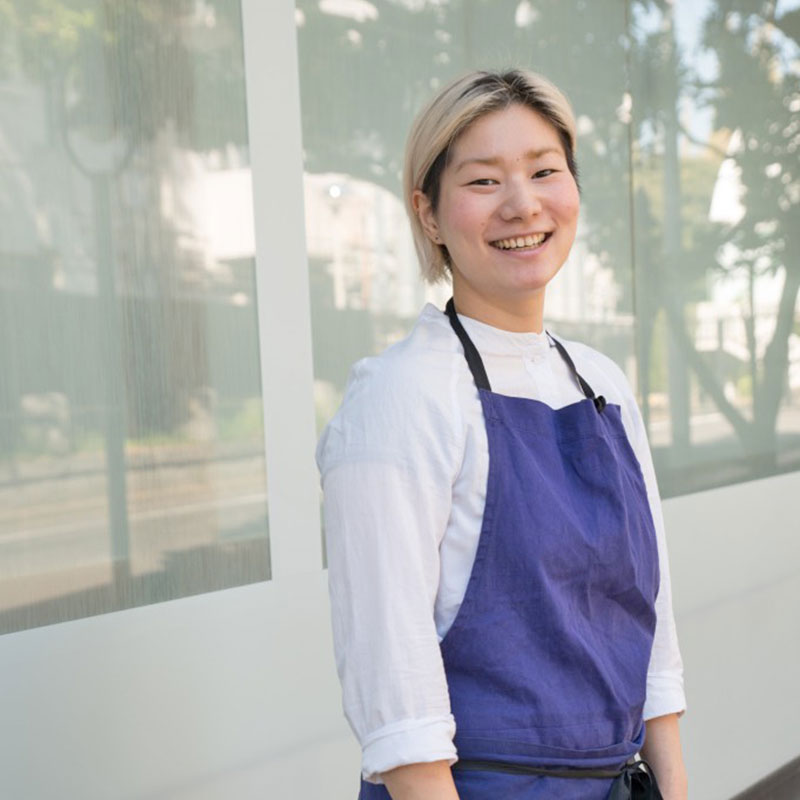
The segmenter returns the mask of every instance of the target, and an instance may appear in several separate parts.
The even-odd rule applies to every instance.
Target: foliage
[[[42,82],[63,103],[67,125],[91,131],[119,130],[137,144],[153,139],[165,126],[172,122],[187,146],[202,150],[233,143],[246,144],[246,129],[240,5],[236,0],[207,0],[200,4],[179,0],[27,0],[0,0],[0,76],[18,68],[31,81]],[[239,113],[218,114],[221,96],[231,110],[238,109]],[[201,12],[208,16],[210,25],[198,25],[192,17]]]
[[[384,186],[400,197],[400,155],[410,119],[435,87],[466,68],[523,65],[542,71],[567,90],[579,117],[578,158],[582,173],[585,232],[591,252],[614,272],[621,295],[618,311],[635,309],[643,346],[638,350],[645,382],[671,389],[672,414],[690,414],[689,371],[735,429],[746,452],[771,447],[786,374],[800,264],[798,154],[800,143],[800,98],[796,65],[800,11],[776,17],[776,4],[768,0],[718,0],[709,4],[696,51],[687,51],[677,32],[676,4],[665,0],[634,0],[615,6],[583,2],[480,0],[468,3],[414,3],[371,0],[372,13],[357,19],[331,15],[313,0],[300,0],[299,50],[305,158],[308,171],[343,173]],[[696,350],[691,307],[722,281],[782,273],[786,278],[776,313],[776,327],[752,389],[753,419],[727,400],[722,385],[738,378],[740,367],[722,359],[710,360]],[[724,159],[735,159],[745,213],[737,223],[711,217],[710,208]],[[705,115],[714,134],[698,133],[692,114]],[[686,359],[682,376],[679,358],[667,360],[667,347],[677,347]],[[748,346],[756,357],[755,323],[750,318]],[[736,131],[745,144],[737,153],[730,149]],[[633,260],[630,245],[632,216],[635,222]],[[652,328],[660,318],[667,330]]]

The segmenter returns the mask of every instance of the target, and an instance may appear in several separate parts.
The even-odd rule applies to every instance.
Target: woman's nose
[[[501,214],[504,220],[509,221],[516,219],[527,219],[539,213],[542,207],[541,200],[535,187],[529,180],[522,183],[513,183],[508,186],[507,193],[501,209]]]

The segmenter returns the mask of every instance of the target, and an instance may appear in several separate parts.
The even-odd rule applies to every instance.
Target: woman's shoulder
[[[422,310],[411,330],[404,338],[388,347],[380,354],[363,358],[354,364],[350,372],[345,397],[345,402],[364,392],[380,396],[396,394],[419,397],[437,394],[443,380],[457,365],[453,356],[458,353],[458,341],[453,334],[445,315],[431,304],[427,304]]]
[[[447,447],[454,444],[460,420],[456,385],[460,377],[458,369],[458,340],[451,332],[446,316],[432,305],[426,305],[409,334],[380,354],[361,359],[351,369],[341,406],[322,434],[318,456],[324,451],[351,452],[367,448],[374,453],[381,451],[385,454],[407,450],[413,440],[424,440],[435,446]]]

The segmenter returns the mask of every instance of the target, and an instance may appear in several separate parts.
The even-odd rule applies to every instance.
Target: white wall
[[[683,721],[684,749],[689,767],[693,798],[729,798],[800,754],[800,694],[797,677],[800,660],[800,521],[800,474],[795,473],[668,500],[665,505],[676,616],[684,661],[688,710]]]
[[[354,800],[358,777],[358,752],[342,718],[330,640],[325,574],[320,568],[277,580],[0,637],[0,721],[0,794],[3,798],[101,800],[307,799]],[[800,599],[796,513],[800,475],[793,474],[669,500],[666,509],[678,622],[685,663],[689,710],[682,724],[694,798],[713,800],[729,797],[800,753],[800,716],[796,672],[800,649],[796,612]]]

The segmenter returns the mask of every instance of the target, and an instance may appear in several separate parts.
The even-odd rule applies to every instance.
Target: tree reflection
[[[798,33],[798,11],[775,20],[775,2],[764,2],[755,13],[751,3],[733,1],[717,3],[705,26],[705,44],[716,52],[720,67],[718,85],[708,96],[715,107],[717,126],[739,131],[743,145],[733,155],[740,170],[744,215],[730,230],[720,230],[720,247],[727,246],[716,262],[721,270],[747,272],[749,294],[745,310],[751,354],[756,362],[754,283],[761,277],[783,273],[783,283],[772,333],[756,368],[752,390],[752,419],[746,422],[734,408],[720,401],[719,406],[733,423],[748,450],[774,460],[776,423],[786,384],[790,336],[796,332],[795,311],[800,281],[800,179],[797,150],[800,145],[800,73],[788,63],[787,50],[797,56],[800,40]]]
[[[663,176],[662,192],[640,172],[642,191],[636,207],[646,224],[637,226],[642,327],[645,333],[639,357],[648,359],[652,326],[662,313],[668,324],[671,347],[695,377],[700,390],[734,432],[739,443],[740,465],[729,473],[738,451],[720,446],[700,458],[688,452],[688,390],[679,359],[669,359],[669,375],[673,446],[660,466],[674,466],[672,491],[691,489],[699,471],[680,472],[693,463],[707,470],[716,463],[724,480],[767,474],[792,465],[779,459],[778,416],[792,394],[787,382],[790,340],[796,334],[795,311],[800,275],[798,217],[797,147],[800,142],[798,76],[789,63],[797,47],[791,15],[776,21],[774,3],[763,3],[754,11],[752,3],[716,2],[702,23],[701,52],[683,53],[672,69],[662,55],[677,45],[672,22],[675,7],[670,3],[645,4],[651,13],[649,28],[635,53],[639,83],[634,95],[644,100],[637,113],[638,141],[645,142],[654,129],[661,138],[654,140]],[[679,103],[689,100],[697,115],[708,114],[715,132],[698,141],[692,116],[679,112]],[[700,329],[718,324],[717,345],[699,347]],[[661,230],[663,269],[659,269],[652,256],[654,231]],[[705,200],[704,217],[688,213],[692,196]],[[702,153],[677,157],[676,144],[700,146]],[[718,165],[712,184],[703,178],[702,167],[710,162]],[[738,295],[718,302],[716,313],[704,301],[735,291]],[[779,298],[768,298],[777,276],[782,278]],[[700,75],[700,62],[710,57],[715,69]],[[660,204],[662,213],[652,216],[649,205]],[[681,181],[694,183],[688,197]],[[652,80],[661,91],[652,92],[646,81]],[[649,371],[645,360],[643,388]]]
[[[371,1],[369,14],[303,0],[297,3],[304,144],[309,173],[338,173],[388,189],[399,199],[402,146],[412,115],[436,85],[467,68],[524,65],[542,71],[567,90],[578,114],[583,200],[584,280],[600,269],[610,272],[616,287],[603,315],[572,311],[551,320],[560,332],[590,341],[622,361],[636,352],[638,380],[666,495],[797,467],[788,430],[800,431],[794,410],[780,438],[780,414],[795,407],[787,380],[791,346],[799,347],[795,309],[800,279],[797,156],[800,103],[796,62],[799,11],[776,15],[776,3],[721,0],[703,5],[635,0],[622,5],[516,0],[437,2]],[[316,374],[343,387],[346,363],[383,347],[387,324],[398,335],[410,319],[387,320],[387,311],[332,307],[327,259],[318,252],[312,264]],[[722,179],[732,165],[744,213],[734,221],[719,198],[731,193]],[[349,315],[360,318],[343,359],[340,339],[322,332]],[[308,224],[313,229],[316,210],[307,208]],[[636,337],[627,315],[635,310]],[[698,34],[692,45],[687,27]],[[779,296],[769,294],[780,283]]]
[[[225,206],[251,213],[240,1],[236,0],[12,0],[0,3],[0,354],[4,379],[0,384],[0,589],[0,626],[27,627],[195,593],[269,577],[260,385],[250,218],[238,218]]]

